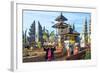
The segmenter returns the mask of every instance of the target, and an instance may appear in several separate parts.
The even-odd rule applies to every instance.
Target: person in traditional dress
[[[70,51],[70,44],[69,40],[65,40],[67,41],[64,41],[66,50],[67,52],[67,57],[70,56],[71,52]]]
[[[53,48],[44,48],[44,51],[46,51],[45,59],[46,61],[50,61],[54,59],[54,51],[56,50],[55,47],[51,47]]]
[[[78,43],[75,43],[74,51],[74,55],[75,55],[79,53],[79,48]]]

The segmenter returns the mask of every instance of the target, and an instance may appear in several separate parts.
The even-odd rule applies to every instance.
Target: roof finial
[[[73,23],[73,30],[75,30],[75,25]]]
[[[63,16],[62,12],[61,11],[61,16]]]
[[[68,19],[67,18],[63,16],[62,11],[61,14],[54,20],[57,21],[67,21]]]

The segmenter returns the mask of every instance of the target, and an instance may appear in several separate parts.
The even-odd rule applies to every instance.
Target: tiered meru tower
[[[62,13],[54,20],[57,21],[55,25],[51,26],[54,28],[56,28],[57,32],[56,31],[57,36],[60,36],[62,47],[64,45],[64,41],[67,40],[71,42],[73,45],[76,41],[77,43],[77,39],[80,34],[76,31],[75,32],[75,28],[74,23],[72,27],[70,24],[68,24],[64,22],[69,20],[68,19],[64,17]]]
[[[64,41],[64,35],[67,33],[65,31],[68,26],[69,25],[64,22],[68,20],[68,19],[63,16],[61,12],[60,16],[59,16],[54,20],[58,22],[57,23],[51,27],[56,28],[56,32],[57,30],[56,35],[59,36],[60,36],[61,42],[63,45]]]

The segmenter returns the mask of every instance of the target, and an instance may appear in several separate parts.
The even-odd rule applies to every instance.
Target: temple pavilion
[[[75,30],[75,26],[73,24],[73,28],[70,24],[68,24],[64,21],[68,21],[68,19],[64,16],[63,16],[62,12],[55,20],[56,22],[52,27],[56,29],[56,35],[59,36],[60,36],[61,44],[63,46],[65,40],[68,40],[72,43],[78,42],[78,37],[80,34]]]

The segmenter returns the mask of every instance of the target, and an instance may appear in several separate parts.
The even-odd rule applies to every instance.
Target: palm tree
[[[49,36],[50,43],[51,42],[53,42],[55,37],[54,31],[52,31]]]
[[[44,41],[48,41],[48,34],[45,32],[43,32],[43,39]]]

